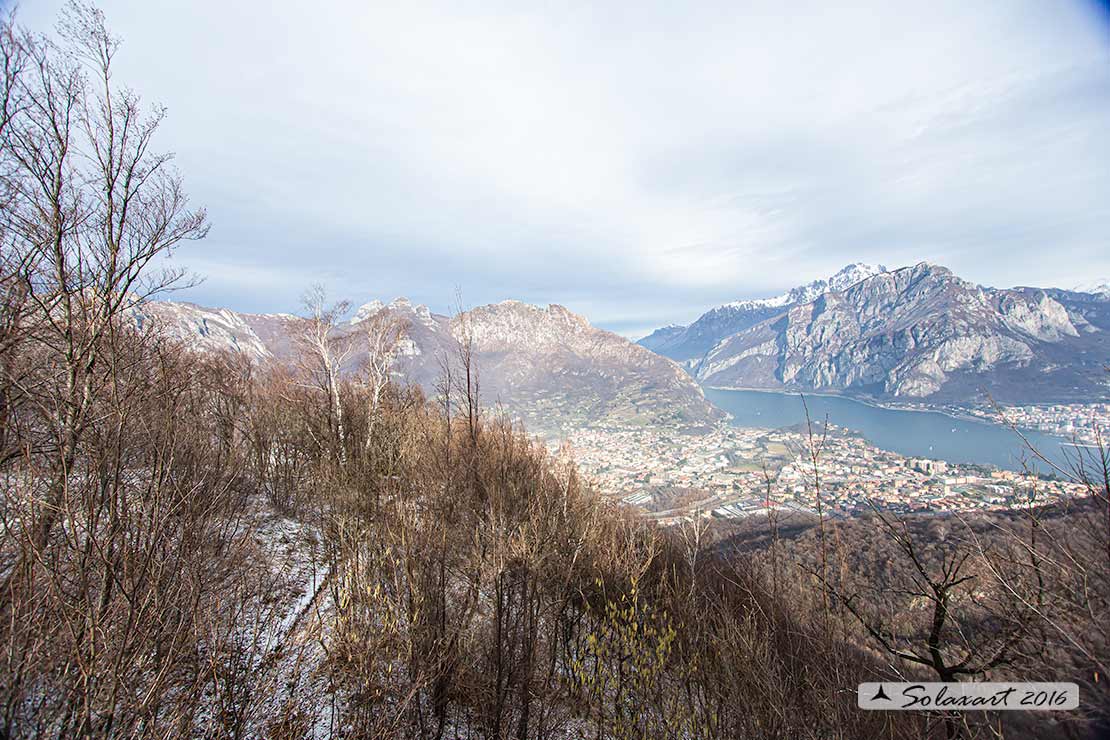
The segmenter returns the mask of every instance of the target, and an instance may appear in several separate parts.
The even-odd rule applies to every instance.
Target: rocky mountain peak
[[[359,307],[348,323],[354,325],[373,317],[383,310],[388,310],[424,324],[435,323],[430,310],[426,305],[413,303],[407,297],[396,297],[388,305],[377,299],[368,302]]]
[[[679,361],[693,360],[703,355],[724,338],[786,311],[792,307],[810,302],[830,291],[840,291],[876,275],[887,274],[886,266],[852,262],[831,276],[800,286],[774,297],[735,301],[709,310],[687,327],[671,326],[660,329],[638,341],[641,345],[663,355]]]
[[[552,304],[544,307],[513,300],[478,307],[466,312],[464,318],[473,338],[479,345],[489,347],[501,345],[532,346],[544,346],[572,342],[575,336],[594,329],[585,318],[558,304]]]
[[[831,290],[843,290],[861,281],[878,274],[887,273],[887,268],[882,265],[872,265],[861,263],[853,263],[842,268],[830,277],[812,281],[804,285],[793,288],[782,294],[770,298],[735,301],[713,310],[749,310],[755,308],[768,307],[779,308],[810,301]]]
[[[851,263],[840,270],[827,280],[829,289],[836,290],[842,290],[860,281],[875,275],[888,272],[888,268],[883,265],[874,265],[863,263]]]
[[[877,273],[841,290],[829,290],[811,301],[795,304],[724,338],[691,365],[699,379],[712,385],[845,391],[880,397],[894,396],[963,398],[976,397],[987,386],[997,397],[1021,386],[1059,394],[1089,391],[1100,384],[1099,368],[1108,358],[1100,339],[1110,317],[1091,306],[1105,305],[1088,299],[1085,306],[1068,301],[1077,294],[1032,288],[1006,289],[987,288],[962,279],[945,267],[922,261],[912,266]],[[1075,358],[1087,354],[1082,364]]]
[[[352,318],[350,323],[358,323],[367,319],[375,315],[383,309],[385,305],[381,300],[373,300],[360,306]]]

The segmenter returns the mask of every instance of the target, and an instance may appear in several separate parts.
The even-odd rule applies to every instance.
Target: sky
[[[1110,3],[1032,0],[808,2],[452,2],[105,0],[99,4],[122,43],[115,79],[169,109],[157,144],[174,153],[193,203],[207,207],[212,227],[207,239],[184,245],[172,259],[205,279],[175,298],[254,312],[296,312],[306,286],[321,281],[335,298],[358,304],[402,295],[440,311],[509,299],[562,304],[604,327],[635,338],[660,325],[689,322],[712,306],[733,300],[768,296],[862,260],[894,267],[929,260],[985,285],[1072,285],[1110,274]],[[18,18],[32,29],[50,33],[62,1],[22,0]]]

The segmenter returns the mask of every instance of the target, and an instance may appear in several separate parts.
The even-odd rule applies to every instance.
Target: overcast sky
[[[174,259],[207,279],[183,298],[250,311],[295,311],[306,284],[322,280],[334,295],[357,303],[403,295],[446,312],[458,287],[468,306],[510,298],[567,305],[600,325],[635,337],[661,324],[688,321],[722,301],[770,295],[858,260],[897,266],[925,259],[947,265],[966,278],[989,285],[1070,285],[1110,273],[1110,16],[1105,3],[1038,0],[826,3],[540,3],[292,2],[103,0],[109,23],[124,40],[116,78],[170,109],[159,143],[176,154],[194,203],[208,207],[213,229],[205,241],[186,245]],[[50,31],[62,2],[23,0],[19,17],[34,29]]]

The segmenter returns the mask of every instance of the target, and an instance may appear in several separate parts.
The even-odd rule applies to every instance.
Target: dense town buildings
[[[1080,485],[1037,475],[904,456],[875,447],[858,435],[830,425],[827,434],[821,427],[777,430],[738,428],[722,422],[707,433],[649,427],[592,427],[568,430],[562,438],[551,441],[550,446],[572,456],[582,471],[604,491],[662,521],[672,521],[698,515],[732,519],[767,510],[768,506],[812,512],[819,489],[826,514],[844,516],[869,510],[872,506],[897,512],[966,510],[1029,506],[1086,492]]]
[[[1105,430],[1110,429],[1110,402],[1082,404],[1052,404],[998,407],[990,406],[975,407],[967,410],[969,415],[997,423],[1001,423],[1025,429],[1031,429],[1071,439],[1087,444],[1097,444],[1100,434],[1105,444]]]

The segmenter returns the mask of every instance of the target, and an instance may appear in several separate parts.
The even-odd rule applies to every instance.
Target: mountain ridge
[[[841,289],[886,270],[885,266],[851,263],[828,278],[818,279],[770,298],[733,301],[710,309],[688,326],[675,324],[659,329],[637,342],[658,353],[680,362],[692,360],[703,355],[724,338],[774,316],[790,306],[811,300],[828,290]]]
[[[705,399],[699,385],[676,363],[611,332],[595,327],[584,317],[556,303],[544,307],[513,300],[471,308],[454,317],[433,313],[427,307],[402,297],[389,302],[371,301],[360,306],[351,318],[335,327],[335,337],[350,339],[352,349],[343,370],[350,375],[357,372],[367,357],[366,322],[382,316],[399,322],[406,328],[391,366],[393,374],[422,386],[428,394],[436,392],[443,358],[458,357],[459,341],[472,340],[481,381],[480,388],[487,404],[499,404],[539,431],[552,431],[573,423],[706,425],[724,416]],[[305,319],[288,314],[252,314],[182,302],[151,301],[135,309],[135,323],[158,322],[171,337],[201,351],[228,351],[240,353],[258,365],[290,364],[296,355],[296,339]]]
[[[872,268],[873,273],[844,287],[828,289],[805,301],[780,300],[781,306],[743,302],[745,314],[732,320],[738,328],[717,341],[699,357],[683,356],[691,347],[675,340],[684,338],[676,329],[667,330],[672,343],[658,350],[682,362],[700,383],[713,386],[841,392],[881,399],[909,398],[951,402],[984,401],[984,391],[993,398],[1017,401],[1072,400],[1105,393],[1104,363],[1110,363],[1110,303],[1096,295],[1056,289],[984,287],[962,279],[943,266],[923,262],[894,270]],[[818,281],[783,294],[808,296],[805,289],[825,281]],[[725,306],[706,313],[699,321],[707,325]],[[840,272],[850,274],[855,264]]]

